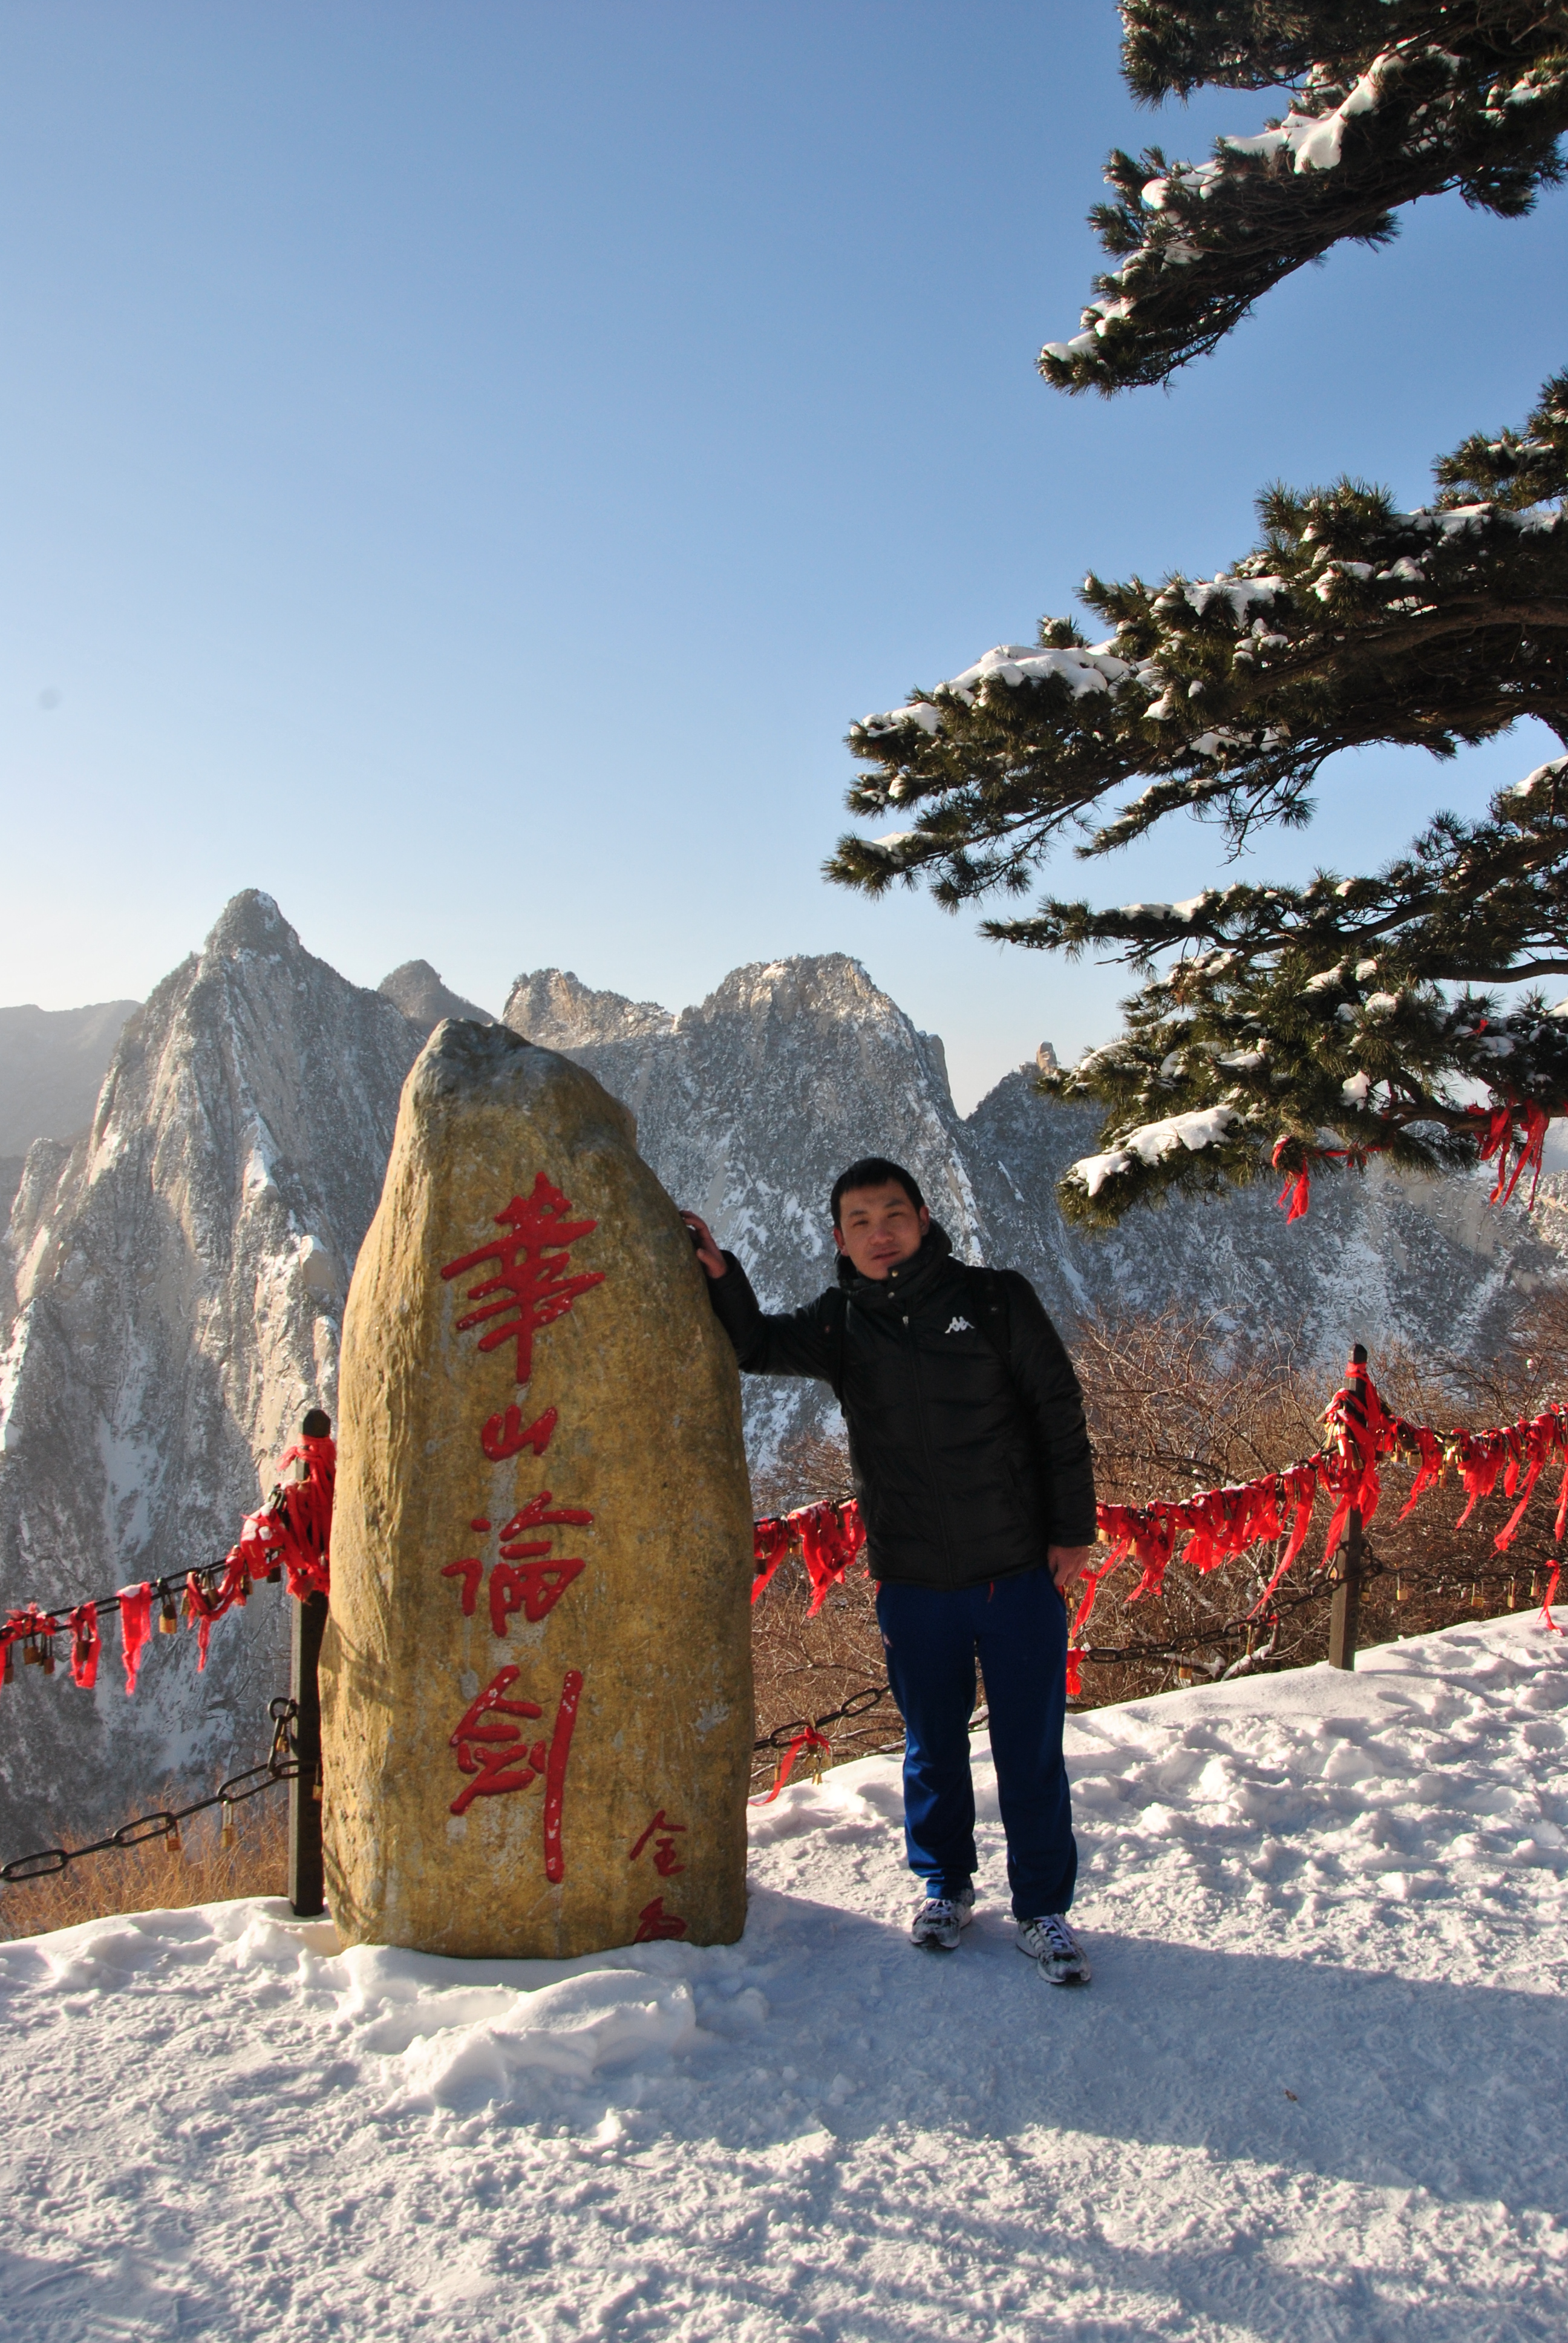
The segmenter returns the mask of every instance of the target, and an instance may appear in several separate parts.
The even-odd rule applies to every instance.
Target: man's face
[[[882,1185],[846,1191],[840,1200],[839,1221],[833,1232],[836,1247],[862,1276],[881,1282],[902,1262],[913,1257],[930,1224],[929,1212],[922,1206],[917,1209],[900,1182],[890,1182]]]

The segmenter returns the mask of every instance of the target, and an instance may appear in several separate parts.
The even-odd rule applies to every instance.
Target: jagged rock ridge
[[[230,904],[199,953],[168,977],[121,1035],[89,1131],[74,1144],[42,1139],[30,1149],[5,1254],[13,1294],[0,1376],[0,1605],[35,1595],[60,1604],[153,1574],[173,1574],[223,1553],[305,1403],[335,1407],[337,1335],[348,1273],[378,1195],[402,1082],[431,1015],[455,1000],[427,964],[408,963],[377,994],[350,984],[307,951],[268,897],[247,893]],[[1559,1182],[1545,1182],[1539,1222],[1489,1209],[1475,1181],[1404,1184],[1382,1174],[1318,1181],[1310,1218],[1287,1228],[1269,1182],[1222,1206],[1178,1202],[1104,1236],[1063,1226],[1051,1192],[1061,1169],[1092,1141],[1091,1111],[1042,1100],[1026,1071],[1005,1079],[965,1121],[953,1109],[942,1053],[852,960],[836,954],[746,966],[678,1016],[548,970],[517,980],[504,1016],[514,1029],[578,1059],[638,1117],[640,1150],[669,1192],[709,1218],[774,1307],[809,1300],[833,1273],[826,1207],[832,1178],[856,1154],[882,1151],[911,1166],[962,1255],[1021,1267],[1064,1322],[1092,1309],[1212,1312],[1221,1325],[1287,1327],[1329,1368],[1352,1339],[1485,1353],[1533,1283],[1558,1272]],[[136,1702],[125,1701],[113,1648],[93,1699],[27,1669],[0,1696],[0,1850],[18,1853],[57,1822],[77,1834],[121,1817],[168,1776],[196,1780],[259,1747],[264,1699],[284,1683],[283,1602],[266,1590],[214,1635],[208,1674],[196,1678],[191,1637],[152,1651]],[[749,1383],[746,1404],[754,1460],[832,1410],[816,1386]]]
[[[7,1245],[13,1306],[0,1380],[0,1603],[34,1595],[55,1605],[222,1556],[259,1491],[258,1476],[312,1402],[334,1409],[340,1313],[352,1262],[377,1200],[401,1082],[419,1041],[390,1001],[348,983],[306,950],[270,898],[250,891],[231,901],[201,950],[162,983],[121,1034],[89,1131],[70,1148],[42,1140],[30,1150]],[[152,1790],[166,1776],[198,1779],[262,1746],[266,1697],[287,1684],[284,1601],[268,1588],[215,1634],[206,1675],[196,1675],[193,1636],[149,1652],[136,1701],[125,1699],[115,1631],[94,1696],[22,1669],[0,1696],[0,1831],[9,1852],[55,1815],[78,1830],[121,1817],[130,1788]]]
[[[382,980],[377,990],[394,1004],[425,1039],[444,1019],[456,1018],[489,1025],[499,1021],[485,1011],[453,991],[428,961],[417,959],[401,964]]]

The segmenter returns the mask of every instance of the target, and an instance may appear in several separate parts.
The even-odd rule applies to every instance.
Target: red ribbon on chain
[[[755,1604],[782,1563],[793,1549],[794,1540],[788,1523],[780,1517],[768,1517],[754,1523],[754,1576],[750,1600]]]
[[[102,1644],[95,1604],[89,1602],[75,1607],[69,1612],[66,1624],[71,1639],[71,1670],[73,1681],[78,1687],[89,1689],[95,1687]]]
[[[1553,1536],[1560,1542],[1568,1527],[1568,1413],[1557,1406],[1512,1426],[1442,1435],[1431,1427],[1411,1423],[1387,1410],[1362,1361],[1352,1359],[1344,1383],[1327,1408],[1324,1453],[1250,1483],[1202,1492],[1183,1502],[1155,1501],[1144,1506],[1102,1504],[1096,1509],[1100,1532],[1111,1546],[1106,1561],[1092,1574],[1072,1626],[1068,1668],[1070,1696],[1077,1688],[1082,1654],[1076,1644],[1103,1578],[1131,1554],[1142,1573],[1128,1601],[1156,1592],[1182,1536],[1181,1559],[1205,1573],[1283,1531],[1284,1512],[1293,1509],[1288,1542],[1271,1576],[1248,1616],[1260,1617],[1304,1546],[1320,1490],[1335,1500],[1322,1561],[1324,1567],[1333,1559],[1352,1509],[1369,1523],[1381,1502],[1379,1459],[1392,1453],[1414,1457],[1419,1467],[1402,1522],[1452,1464],[1462,1474],[1468,1500],[1461,1523],[1499,1485],[1519,1503],[1493,1544],[1500,1554],[1512,1544],[1542,1471],[1557,1456],[1565,1462]],[[1543,1624],[1558,1632],[1549,1614],[1559,1574],[1554,1567],[1543,1612]]]
[[[58,1623],[53,1614],[44,1612],[36,1603],[30,1602],[21,1609],[12,1612],[0,1627],[0,1683],[10,1680],[13,1668],[12,1645],[18,1641],[41,1640],[51,1637],[59,1632]]]
[[[1564,1465],[1553,1535],[1560,1543],[1568,1528],[1568,1408],[1554,1406],[1515,1425],[1444,1434],[1391,1414],[1362,1362],[1354,1360],[1326,1413],[1323,1453],[1255,1481],[1143,1505],[1101,1504],[1097,1526],[1111,1551],[1085,1578],[1070,1631],[1066,1675],[1069,1697],[1080,1696],[1084,1633],[1103,1580],[1131,1555],[1141,1573],[1128,1602],[1158,1593],[1173,1554],[1204,1574],[1268,1541],[1289,1535],[1272,1574],[1248,1616],[1259,1617],[1303,1549],[1320,1490],[1335,1500],[1322,1561],[1332,1561],[1352,1509],[1370,1522],[1380,1500],[1379,1459],[1393,1453],[1416,1459],[1418,1470],[1402,1521],[1452,1465],[1462,1477],[1467,1501],[1460,1524],[1499,1486],[1518,1503],[1493,1544],[1500,1554],[1512,1544],[1546,1463],[1562,1457]],[[209,1591],[210,1571],[188,1574],[185,1606],[198,1633],[198,1670],[206,1664],[212,1624],[246,1598],[252,1578],[286,1569],[291,1595],[327,1591],[336,1448],[331,1439],[304,1438],[279,1459],[279,1471],[297,1460],[307,1466],[305,1480],[276,1486],[267,1505],[246,1518],[216,1588]],[[815,1615],[867,1544],[859,1504],[827,1501],[754,1523],[754,1603],[789,1554],[799,1550],[812,1589],[809,1615]],[[119,1596],[128,1694],[133,1694],[150,1631],[153,1586],[146,1582]],[[95,1684],[101,1644],[95,1605],[85,1603],[68,1614],[73,1681],[85,1689]],[[8,1679],[14,1643],[59,1634],[59,1622],[32,1603],[0,1624],[0,1650]],[[769,1798],[778,1795],[801,1752],[827,1753],[828,1744],[813,1726],[789,1745]],[[1551,1614],[1561,1571],[1553,1564],[1543,1608],[1543,1625],[1561,1633]],[[1546,1117],[1540,1110],[1526,1139],[1543,1135]]]
[[[279,1474],[290,1463],[302,1462],[307,1468],[305,1479],[275,1488],[269,1509],[278,1532],[277,1549],[286,1571],[288,1593],[298,1600],[308,1594],[328,1594],[330,1534],[335,1486],[336,1445],[330,1437],[305,1437],[286,1451],[277,1463]]]
[[[831,1759],[831,1743],[814,1726],[809,1725],[789,1743],[779,1764],[772,1788],[765,1796],[749,1802],[754,1805],[765,1805],[774,1802],[785,1785],[797,1759],[803,1751]]]
[[[754,1523],[754,1576],[750,1600],[755,1604],[789,1553],[799,1551],[812,1591],[808,1616],[817,1615],[832,1586],[842,1584],[846,1572],[866,1545],[865,1531],[857,1500],[838,1503],[826,1500],[778,1517],[766,1517]]]
[[[142,1655],[150,1636],[153,1589],[149,1583],[144,1582],[139,1584],[120,1589],[118,1595],[126,1697],[134,1696]]]

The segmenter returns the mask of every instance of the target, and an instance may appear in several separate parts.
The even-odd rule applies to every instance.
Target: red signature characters
[[[632,1942],[638,1944],[667,1939],[678,1939],[685,1936],[689,1925],[685,1918],[664,1911],[662,1896],[653,1899],[638,1915],[638,1925]]]
[[[651,1846],[653,1866],[658,1875],[667,1878],[683,1872],[686,1865],[678,1860],[677,1838],[686,1833],[686,1825],[670,1821],[662,1808],[658,1809],[631,1848],[628,1861],[635,1865]],[[661,1894],[640,1910],[634,1943],[681,1938],[686,1936],[689,1924],[683,1916],[666,1911]]]
[[[668,1821],[663,1809],[659,1809],[631,1849],[628,1861],[636,1864],[652,1841],[654,1869],[660,1877],[668,1877],[679,1874],[686,1867],[677,1857],[676,1834],[685,1834],[686,1825]]]

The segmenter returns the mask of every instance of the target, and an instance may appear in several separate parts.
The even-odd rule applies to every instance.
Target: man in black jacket
[[[868,1157],[849,1168],[831,1192],[839,1286],[794,1313],[765,1315],[734,1255],[720,1252],[703,1221],[686,1213],[714,1304],[745,1372],[812,1376],[831,1383],[843,1409],[891,1686],[906,1726],[904,1783],[908,1861],[926,1888],[910,1933],[916,1945],[951,1951],[972,1916],[976,1856],[969,1741],[978,1658],[983,1674],[1018,1941],[1052,1984],[1086,1984],[1090,1968],[1066,1919],[1077,1868],[1062,1746],[1067,1588],[1085,1567],[1096,1533],[1092,1468],[1080,1388],[1061,1342],[1028,1281],[1017,1272],[970,1269],[958,1262],[910,1173],[886,1159]]]

